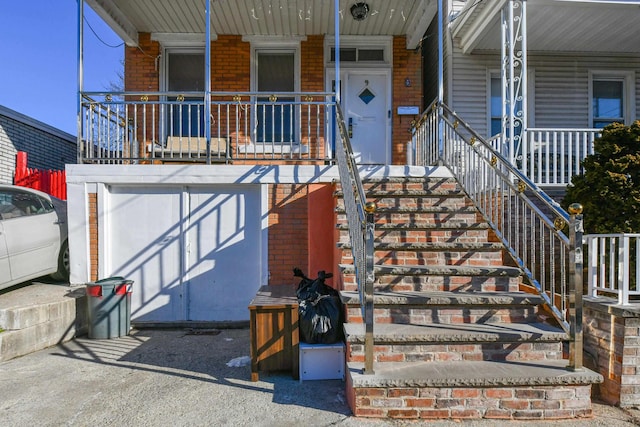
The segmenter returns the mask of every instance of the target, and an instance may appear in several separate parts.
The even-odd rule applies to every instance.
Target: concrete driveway
[[[597,416],[589,420],[545,422],[457,421],[419,422],[368,420],[351,417],[344,394],[344,383],[339,380],[298,382],[285,373],[268,375],[261,374],[259,382],[250,382],[250,367],[244,363],[249,355],[249,331],[245,329],[203,330],[149,330],[133,330],[130,336],[108,340],[91,340],[85,337],[5,362],[0,363],[0,425],[5,426],[307,426],[416,426],[534,426],[577,427],[589,426],[630,427],[636,425],[633,412],[598,404],[593,405]]]

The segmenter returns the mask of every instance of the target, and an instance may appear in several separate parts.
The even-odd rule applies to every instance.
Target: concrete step
[[[423,242],[401,243],[396,242],[392,243],[379,243],[375,242],[375,250],[395,250],[441,252],[471,252],[478,253],[502,251],[504,247],[501,243],[485,242],[465,242],[461,243],[453,242]],[[344,245],[343,247],[350,248],[350,245]],[[344,244],[339,244],[340,247]]]
[[[591,415],[590,385],[604,381],[602,376],[587,369],[576,371],[568,369],[566,360],[548,360],[543,363],[538,361],[502,362],[485,361],[441,362],[400,362],[374,363],[374,374],[363,373],[363,363],[347,362],[347,399],[355,415],[365,417],[382,417],[416,419],[447,419],[474,418],[517,419],[550,419],[587,417]]]
[[[543,298],[538,295],[521,292],[448,292],[444,291],[430,292],[424,292],[416,291],[414,292],[376,292],[374,295],[374,304],[377,306],[397,306],[401,305],[412,306],[450,306],[454,305],[461,306],[533,306],[544,303]],[[350,291],[341,291],[341,297],[343,304],[350,305],[360,305],[360,298],[358,292]]]
[[[85,288],[71,287],[65,285],[38,283],[34,283],[28,286],[4,292],[0,296],[0,329],[4,329],[0,334],[0,361],[4,361],[30,353],[71,339],[87,332],[87,306]]]
[[[521,292],[455,292],[437,291],[429,292],[421,291],[409,292],[377,291],[374,295],[374,324],[389,323],[423,325],[437,324],[500,323],[504,324],[538,322],[538,307],[543,301],[540,296]],[[346,323],[362,323],[359,293],[354,291],[341,291],[342,301],[346,308]]]
[[[518,291],[521,280],[521,272],[518,268],[504,266],[448,265],[440,265],[374,265],[375,281],[374,286],[377,292],[425,292],[446,291],[450,292],[463,291],[467,292]],[[343,290],[355,290],[355,267],[351,264],[339,264],[343,277]]]
[[[470,206],[468,200],[464,197],[464,193],[452,191],[437,191],[433,192],[425,191],[396,191],[385,193],[381,192],[375,193],[366,193],[367,202],[375,202],[377,209],[397,209],[411,207],[415,209],[432,209],[436,207],[450,209],[464,209]],[[343,210],[344,204],[342,194],[338,191],[333,195],[337,198],[336,207]]]
[[[407,190],[432,191],[460,191],[460,187],[456,181],[452,178],[434,177],[426,177],[398,177],[362,178],[362,182],[365,192],[386,192],[394,190]],[[341,192],[341,187],[340,182],[336,182],[336,190]]]
[[[419,343],[464,343],[475,342],[479,343],[502,342],[559,342],[569,339],[568,334],[562,329],[543,323],[530,323],[526,324],[434,324],[424,325],[402,324],[379,324],[374,326],[374,341],[378,344]],[[344,325],[346,340],[351,343],[363,344],[365,332],[364,325],[360,324],[349,323]]]
[[[457,361],[499,360],[510,361],[554,360],[563,358],[563,341],[568,340],[568,335],[562,330],[543,323],[515,324],[439,324],[423,325],[403,324],[378,324],[374,326],[374,360],[378,362]],[[347,323],[344,327],[348,350],[348,360],[364,362],[364,350],[365,328],[363,324]]]

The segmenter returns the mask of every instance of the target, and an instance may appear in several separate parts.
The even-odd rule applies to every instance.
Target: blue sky
[[[77,0],[0,0],[0,104],[76,136],[77,86]],[[85,91],[104,91],[113,83],[119,83],[118,71],[122,69],[123,48],[122,41],[89,7],[85,5],[85,19],[101,40],[85,25]],[[119,46],[115,48],[106,45]]]

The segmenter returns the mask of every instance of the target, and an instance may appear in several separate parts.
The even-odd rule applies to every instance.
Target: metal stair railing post
[[[574,370],[581,370],[583,366],[583,310],[582,306],[583,286],[583,218],[582,214],[583,208],[580,204],[575,203],[569,206],[570,219],[569,226],[569,230],[570,252],[569,257],[572,262],[569,263],[570,284],[571,288],[569,293],[570,329],[570,333],[571,339],[570,343],[569,360],[570,367]]]
[[[364,374],[373,374],[374,342],[373,338],[374,316],[373,285],[375,280],[373,243],[375,226],[374,221],[376,206],[374,202],[366,203],[366,197],[348,135],[347,129],[340,105],[336,102],[336,122],[338,130],[336,149],[336,154],[351,244],[357,286],[359,292],[362,317],[365,324],[365,359]]]
[[[582,265],[575,262],[581,259],[581,236],[576,235],[573,245],[563,231],[567,226],[576,227],[566,211],[527,177],[500,152],[478,134],[454,112],[442,103],[435,103],[418,121],[424,129],[414,130],[414,134],[425,132],[438,132],[438,135],[420,138],[416,143],[424,142],[424,148],[416,147],[416,152],[424,151],[424,156],[415,156],[416,164],[421,166],[434,165],[432,151],[438,150],[440,163],[449,169],[456,180],[494,231],[496,236],[504,245],[508,253],[524,274],[522,285],[534,288],[569,337],[571,354],[569,359],[573,369],[580,369],[582,365],[582,283],[581,279]],[[442,125],[437,131],[428,129],[425,124],[437,119]],[[442,140],[442,150],[426,141]]]

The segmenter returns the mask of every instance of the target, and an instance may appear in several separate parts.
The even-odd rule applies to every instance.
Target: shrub
[[[585,233],[593,234],[608,233],[629,233],[640,232],[640,121],[636,121],[630,127],[617,123],[606,126],[603,130],[602,136],[594,142],[595,154],[587,156],[582,163],[585,170],[584,175],[573,177],[572,184],[568,186],[566,195],[561,204],[566,209],[570,204],[576,202],[583,205]]]

